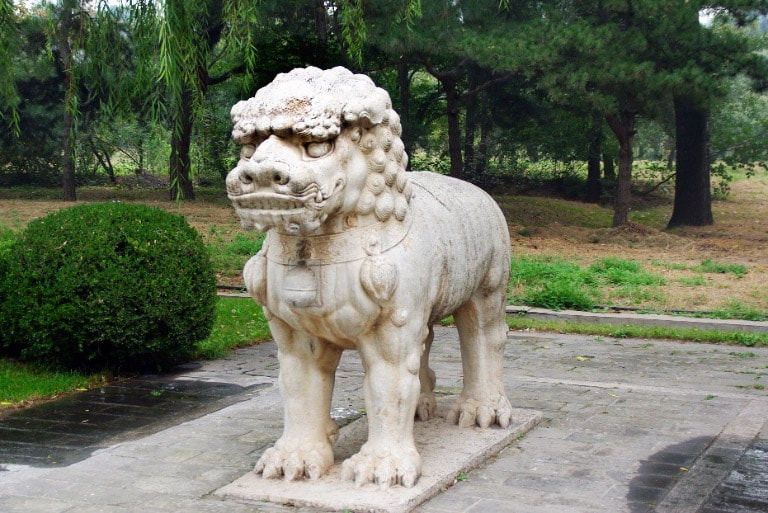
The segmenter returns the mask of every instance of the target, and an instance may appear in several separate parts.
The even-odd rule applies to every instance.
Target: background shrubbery
[[[5,250],[0,245],[0,347],[5,355],[38,362],[58,368],[132,370],[160,370],[191,356],[196,342],[209,336],[215,316],[216,288],[214,272],[200,235],[181,217],[158,209],[137,205],[103,203],[73,207],[31,222]]]

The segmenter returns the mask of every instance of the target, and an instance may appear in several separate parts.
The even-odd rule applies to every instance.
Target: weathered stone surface
[[[446,415],[449,422],[465,427],[509,426],[512,411],[502,381],[503,352],[506,341],[505,307],[510,255],[509,233],[503,214],[490,196],[470,184],[433,173],[408,173],[399,119],[386,92],[368,78],[340,68],[324,71],[311,67],[282,74],[253,97],[232,107],[233,137],[243,146],[238,164],[227,177],[227,192],[245,228],[269,231],[263,250],[248,262],[243,274],[250,295],[265,308],[280,354],[280,385],[285,404],[284,434],[255,467],[266,477],[317,479],[331,467],[334,457],[332,445],[339,431],[329,415],[335,372],[342,350],[358,349],[365,371],[364,392],[369,423],[368,441],[343,464],[342,476],[360,486],[368,484],[413,486],[421,473],[422,462],[413,440],[414,417],[427,420],[435,416],[434,375],[428,364],[434,322],[453,314],[460,334],[464,374],[464,391]]]

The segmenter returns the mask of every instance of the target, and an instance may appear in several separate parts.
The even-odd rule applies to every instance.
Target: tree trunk
[[[702,226],[714,223],[711,207],[710,165],[709,160],[709,111],[697,104],[689,98],[682,96],[674,96],[676,148],[676,172],[674,204],[671,218],[667,228],[684,225],[693,226]]]
[[[471,61],[467,58],[450,71],[442,73],[438,71],[427,62],[423,63],[428,72],[442,84],[446,95],[446,110],[448,129],[448,147],[450,159],[450,176],[463,179],[463,158],[462,158],[460,117],[461,105],[461,96],[458,91],[458,79],[464,75],[466,67]]]
[[[612,156],[607,153],[603,153],[603,175],[604,179],[612,181],[616,181],[616,176],[614,162]]]
[[[398,76],[400,105],[399,112],[402,130],[401,138],[403,142],[407,155],[412,156],[413,136],[409,125],[410,123],[410,92],[409,65],[405,56],[401,56],[398,65]],[[411,170],[411,161],[409,158],[407,168]]]
[[[144,146],[145,134],[144,130],[142,130],[137,144],[138,162],[138,169],[134,170],[136,175],[144,174],[145,168],[144,161],[145,163],[145,150]]]
[[[185,91],[174,125],[171,142],[170,169],[170,200],[175,201],[196,199],[190,176],[191,167],[190,156],[192,125],[192,116],[193,118],[191,95],[188,91]]]
[[[625,107],[618,115],[613,113],[606,115],[607,123],[618,140],[619,144],[619,165],[612,227],[619,227],[627,223],[631,196],[631,181],[633,158],[633,140],[635,132],[634,128],[636,113],[631,107]]]
[[[464,178],[474,183],[477,183],[475,153],[475,135],[477,128],[478,102],[477,95],[471,95],[466,98],[465,115],[464,145],[463,160],[463,174]],[[468,89],[473,89],[476,85],[471,73],[470,76]]]
[[[446,93],[447,109],[448,135],[448,140],[450,160],[450,176],[458,178],[463,178],[463,163],[461,145],[460,116],[460,99],[457,90],[456,78],[446,76],[443,80],[443,85]]]
[[[65,105],[63,117],[63,140],[62,163],[62,175],[63,197],[64,201],[77,201],[76,188],[74,157],[72,148],[74,136],[74,125],[73,116]],[[68,74],[64,82],[69,82],[70,78]],[[67,96],[72,93],[67,92]]]
[[[62,2],[62,11],[60,15],[59,38],[60,56],[64,72],[64,88],[65,92],[64,109],[62,120],[63,137],[62,160],[62,175],[63,197],[64,201],[77,201],[76,189],[74,154],[73,145],[75,141],[74,124],[74,117],[70,107],[76,104],[75,98],[76,88],[73,82],[73,65],[72,50],[70,44],[70,33],[73,29],[72,17],[75,4],[71,2]]]
[[[315,50],[316,52],[315,59],[316,65],[323,68],[326,67],[327,59],[328,37],[329,32],[328,21],[328,14],[324,0],[315,0],[315,21],[316,31],[318,39],[318,43]]]
[[[117,182],[112,163],[110,158],[108,149],[106,148],[102,151],[92,137],[88,137],[88,142],[94,156],[97,160],[102,168],[108,175],[112,184],[116,184]]]
[[[601,181],[601,153],[603,125],[602,117],[599,112],[595,111],[592,115],[592,122],[589,134],[588,163],[588,172],[586,186],[585,202],[592,203],[599,203],[602,194]]]
[[[209,62],[211,51],[220,40],[225,26],[223,19],[223,2],[210,0],[205,2],[205,9],[198,12],[195,22],[204,28],[204,39],[188,42],[194,46],[193,51],[198,60],[194,68],[195,76],[195,85],[185,82],[181,85],[180,98],[172,103],[175,108],[169,167],[170,185],[170,196],[172,200],[195,200],[195,195],[190,176],[191,172],[190,150],[193,125],[194,104],[193,100],[196,92],[203,98],[209,84]],[[173,9],[183,10],[184,1],[175,0]]]
[[[666,166],[668,171],[672,171],[674,169],[676,158],[676,147],[673,145],[667,157],[667,159]]]
[[[485,175],[487,170],[488,157],[489,141],[492,128],[491,119],[487,112],[484,115],[480,123],[480,140],[475,158],[476,162],[476,174],[481,182],[485,181],[486,179]]]

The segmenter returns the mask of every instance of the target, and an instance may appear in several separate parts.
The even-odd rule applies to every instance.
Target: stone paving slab
[[[669,503],[671,512],[694,513],[704,499],[717,496],[719,484],[728,482],[752,449],[752,441],[768,438],[768,395],[763,387],[768,359],[768,349],[678,342],[567,335],[523,331],[511,333],[505,356],[505,385],[513,407],[543,412],[543,423],[452,486],[414,509],[419,513],[525,512],[529,513],[649,513]],[[0,463],[0,513],[219,513],[326,513],[317,508],[266,503],[255,504],[217,497],[212,493],[249,472],[264,450],[273,444],[282,431],[282,403],[277,386],[277,350],[272,342],[236,351],[226,358],[191,368],[177,379],[239,385],[244,390],[212,410],[168,418],[164,429],[124,436],[68,465]],[[456,329],[438,327],[431,357],[439,394],[455,394],[461,387],[462,374]],[[355,352],[345,352],[340,365],[332,405],[342,418],[362,408],[362,368]],[[683,497],[686,486],[699,501],[671,509],[673,499]],[[0,450],[12,453],[14,449],[0,442]],[[717,472],[705,471],[715,464],[722,465]]]
[[[256,503],[267,502],[313,507],[325,511],[348,511],[378,513],[405,513],[454,484],[457,476],[469,472],[527,433],[542,421],[542,415],[537,411],[518,409],[513,410],[513,424],[506,429],[496,428],[482,429],[478,428],[464,429],[446,423],[445,414],[456,397],[438,397],[438,414],[436,418],[415,424],[414,433],[415,443],[422,457],[422,475],[412,489],[395,486],[384,490],[373,484],[357,487],[353,483],[340,480],[341,465],[344,460],[356,453],[367,438],[367,418],[363,417],[342,429],[334,451],[337,460],[331,470],[319,479],[288,482],[276,479],[264,479],[252,471],[214,493],[220,497]]]

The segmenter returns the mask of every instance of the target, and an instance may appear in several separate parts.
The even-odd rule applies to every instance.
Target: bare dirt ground
[[[562,219],[548,219],[544,216],[531,224],[529,212],[519,216],[527,221],[515,223],[515,209],[506,209],[513,241],[513,255],[559,255],[587,265],[598,259],[610,256],[640,262],[643,269],[663,276],[666,281],[658,296],[633,304],[614,303],[619,305],[679,310],[700,310],[704,311],[744,309],[768,313],[768,175],[731,183],[731,192],[726,201],[714,201],[712,207],[715,224],[702,227],[684,227],[671,230],[664,229],[672,211],[672,198],[647,200],[638,199],[630,217],[633,222],[619,229],[594,227]],[[696,269],[706,260],[725,265],[742,265],[747,272],[740,278],[732,273],[704,273]],[[582,209],[599,209],[576,202],[561,202]],[[611,208],[606,209],[606,226],[610,226]],[[517,232],[526,227],[531,236],[522,236]]]
[[[732,183],[728,200],[712,202],[715,225],[664,230],[672,210],[671,198],[636,199],[629,225],[619,229],[609,229],[612,213],[611,207],[600,207],[562,200],[527,196],[498,196],[509,223],[514,255],[555,255],[587,265],[598,259],[610,256],[639,262],[644,270],[664,276],[666,284],[648,297],[613,298],[613,304],[647,308],[703,311],[745,309],[768,314],[768,174]],[[134,201],[156,206],[182,215],[200,232],[207,244],[230,240],[241,229],[223,191],[199,190],[197,201],[180,203],[168,201],[167,190],[83,188],[78,191],[80,202],[103,201]],[[21,194],[9,189],[0,189],[0,225],[20,230],[28,221],[73,204],[49,199],[37,199],[28,191]],[[706,259],[722,265],[743,265],[747,272],[740,278],[731,273],[704,273],[696,269]],[[237,278],[227,278],[228,284],[239,284]]]

